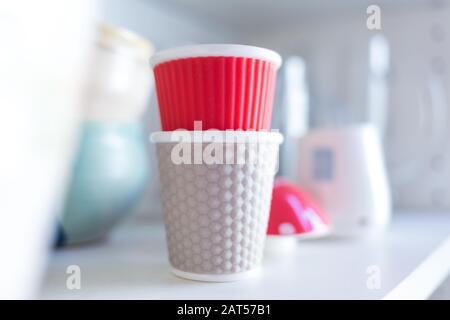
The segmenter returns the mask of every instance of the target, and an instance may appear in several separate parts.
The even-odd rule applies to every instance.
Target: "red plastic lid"
[[[321,208],[304,192],[296,185],[287,181],[278,178],[275,182],[273,192],[269,222],[267,234],[271,236],[287,236],[291,235],[298,236],[317,236],[328,232],[331,228],[331,224],[330,220]]]

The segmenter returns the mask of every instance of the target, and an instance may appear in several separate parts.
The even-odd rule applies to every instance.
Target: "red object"
[[[316,205],[314,201],[296,185],[281,179],[276,179],[273,191],[269,223],[267,234],[272,236],[295,235],[306,235],[321,234],[329,231],[331,224],[329,219],[320,207]]]
[[[276,66],[272,62],[253,58],[212,56],[208,57],[182,58],[161,63],[154,67],[154,71],[157,95],[163,131],[169,131],[180,129],[194,130],[194,121],[202,121],[202,129],[235,130],[239,129],[256,131],[269,130],[271,121],[276,75]]]

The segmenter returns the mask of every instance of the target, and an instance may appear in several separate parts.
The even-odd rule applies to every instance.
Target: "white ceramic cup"
[[[302,187],[314,197],[330,217],[334,225],[334,233],[338,235],[354,235],[385,227],[389,222],[391,214],[391,196],[384,161],[383,153],[379,135],[374,126],[370,124],[361,124],[341,128],[312,130],[300,139],[298,181]]]

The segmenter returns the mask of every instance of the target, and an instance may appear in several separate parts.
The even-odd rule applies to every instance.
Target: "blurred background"
[[[394,208],[403,210],[450,209],[450,191],[448,181],[450,177],[448,136],[448,95],[450,83],[448,77],[448,59],[450,51],[449,26],[450,4],[442,0],[395,1],[383,0],[375,2],[381,8],[381,30],[369,30],[366,25],[368,7],[373,2],[362,0],[333,1],[329,0],[311,1],[261,1],[257,0],[237,1],[178,0],[160,1],[135,0],[125,3],[115,0],[105,4],[105,21],[127,28],[143,35],[152,41],[157,49],[196,43],[241,43],[271,48],[283,55],[284,65],[279,75],[272,127],[293,135],[301,135],[305,125],[300,118],[307,114],[309,127],[333,126],[362,121],[372,121],[381,131],[392,192]],[[137,209],[139,216],[160,218],[160,210],[148,203],[157,202],[157,178],[152,174],[147,192]],[[290,67],[305,78],[295,81],[299,92],[290,95],[289,80],[286,84],[286,69]],[[159,125],[155,96],[151,97],[148,117],[150,130],[157,130]],[[289,99],[302,106],[292,111],[295,116],[285,117]],[[289,173],[289,159],[282,159],[282,173]],[[149,208],[155,208],[155,212],[149,213]]]
[[[53,0],[44,0],[39,7],[30,0],[4,1],[0,6],[0,33],[6,40],[8,50],[0,49],[0,105],[2,114],[0,121],[0,152],[5,155],[0,167],[3,212],[22,212],[11,225],[4,224],[3,236],[8,239],[7,230],[18,230],[24,223],[29,227],[22,230],[31,238],[18,240],[16,248],[0,247],[13,256],[31,242],[34,221],[44,222],[55,221],[56,227],[41,228],[59,245],[100,239],[124,216],[138,222],[162,220],[155,149],[148,141],[148,134],[161,129],[149,58],[156,51],[182,45],[206,43],[234,43],[261,46],[278,52],[284,59],[278,75],[272,127],[281,131],[287,139],[281,150],[279,175],[294,180],[298,177],[298,140],[309,131],[324,128],[343,128],[362,123],[372,123],[379,133],[394,211],[450,212],[450,125],[449,99],[450,87],[450,2],[442,0],[378,1],[354,0],[227,0],[140,0],[68,1],[66,9]],[[379,24],[371,25],[367,21],[376,12]],[[46,237],[35,235],[43,241],[38,250],[44,250]],[[35,254],[18,264],[26,266]],[[14,144],[9,138],[12,131],[15,137]],[[29,165],[32,159],[43,161]],[[24,196],[32,200],[20,203]],[[34,183],[27,184],[31,174]],[[16,287],[11,277],[10,287]]]

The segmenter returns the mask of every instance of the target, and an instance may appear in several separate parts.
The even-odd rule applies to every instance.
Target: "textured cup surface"
[[[195,274],[220,275],[242,273],[251,270],[260,265],[262,259],[275,171],[278,159],[278,143],[266,142],[258,144],[258,156],[256,161],[248,161],[244,164],[174,164],[171,160],[171,152],[176,143],[157,143],[157,151],[161,184],[161,194],[165,217],[166,233],[170,263],[174,269]],[[208,143],[202,143],[202,149],[207,148]],[[225,152],[234,147],[228,145]],[[246,150],[246,155],[252,151]]]

